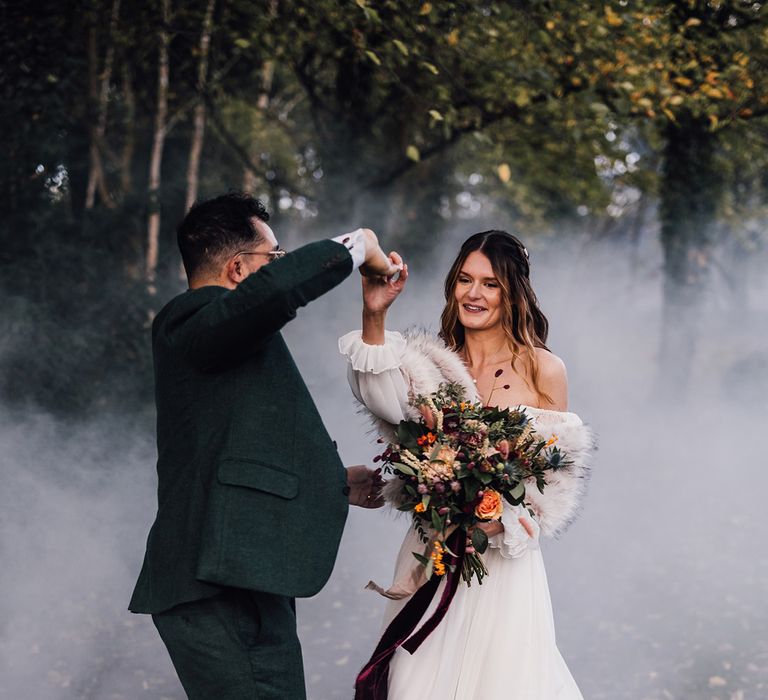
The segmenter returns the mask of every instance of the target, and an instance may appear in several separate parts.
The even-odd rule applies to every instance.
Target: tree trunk
[[[125,107],[125,121],[124,125],[125,131],[120,160],[120,184],[123,198],[132,191],[132,176],[133,158],[135,146],[135,129],[136,107],[135,94],[133,90],[132,77],[127,61],[123,66],[122,78]]]
[[[272,87],[274,75],[274,61],[270,60],[266,60],[262,65],[261,76],[261,90],[257,99],[257,109],[262,112],[268,109],[270,102],[270,94]],[[256,189],[258,182],[256,175],[251,169],[246,167],[243,172],[242,188],[244,192],[253,193]],[[259,159],[259,148],[257,142],[251,145],[249,156],[252,162],[256,163]],[[270,0],[269,8],[269,12],[271,19],[276,16],[278,8],[277,0]]]
[[[89,86],[92,103],[96,106],[96,122],[91,130],[89,175],[86,190],[85,209],[92,209],[95,203],[95,196],[97,189],[103,203],[113,209],[115,204],[108,190],[101,155],[106,132],[109,89],[115,53],[114,44],[119,16],[120,0],[113,0],[103,72],[98,75],[98,57],[96,17],[94,16],[89,32]]]
[[[629,233],[629,276],[628,274],[629,289],[634,290],[637,278],[637,273],[641,265],[640,256],[640,248],[642,235],[645,228],[646,215],[649,204],[649,197],[643,194],[639,200]]]
[[[195,108],[193,121],[194,125],[193,135],[190,148],[186,182],[187,186],[186,193],[185,212],[191,208],[197,198],[198,193],[200,161],[204,138],[206,114],[206,103],[205,99],[200,99]],[[208,62],[215,0],[208,0],[200,38],[197,83],[197,91],[202,95],[207,88]]]
[[[161,219],[160,208],[161,164],[166,132],[167,104],[169,80],[169,51],[170,37],[169,32],[171,9],[170,0],[162,0],[162,24],[159,35],[157,106],[150,163],[148,188],[149,208],[145,277],[149,294],[153,296],[156,292],[155,282],[159,251],[159,236]]]
[[[664,255],[664,278],[661,350],[659,359],[661,386],[664,392],[677,398],[684,396],[688,388],[700,317],[708,284],[715,227],[714,221],[723,185],[714,160],[717,138],[705,122],[692,119],[668,129],[664,155],[660,199],[661,241]]]
[[[272,85],[274,73],[274,62],[270,60],[264,62],[261,72],[262,73],[261,90],[257,99],[257,109],[262,112],[268,109],[270,102],[270,93]],[[258,185],[258,179],[255,173],[251,169],[246,167],[243,171],[242,189],[246,192],[253,193]],[[251,138],[252,143],[249,154],[252,162],[258,162],[260,149],[258,139]]]

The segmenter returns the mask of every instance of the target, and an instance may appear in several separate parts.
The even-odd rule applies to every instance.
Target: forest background
[[[438,281],[461,236],[487,228],[505,228],[520,235],[539,259],[558,257],[560,268],[614,269],[618,286],[601,290],[595,309],[609,306],[620,286],[622,299],[639,299],[650,292],[659,314],[637,326],[654,348],[641,380],[650,395],[678,408],[699,397],[702,383],[752,416],[768,416],[768,286],[764,269],[768,258],[768,12],[761,2],[686,0],[482,2],[379,0],[191,0],[93,0],[0,2],[2,133],[0,168],[0,339],[0,398],[7,424],[4,469],[12,471],[46,440],[54,462],[63,438],[97,423],[113,444],[94,439],[88,459],[98,463],[123,440],[151,442],[153,411],[149,326],[159,307],[186,287],[175,242],[175,227],[192,203],[236,187],[264,199],[285,248],[366,225],[377,231],[388,249],[400,249],[417,275]],[[720,675],[706,671],[703,685],[716,694]],[[725,477],[719,461],[706,476],[713,485]],[[717,415],[709,432],[721,435],[731,429]],[[766,649],[756,682],[768,682]],[[64,482],[65,467],[39,469]],[[92,677],[72,697],[91,697]],[[149,477],[153,456],[138,449]],[[58,670],[51,685],[77,677]],[[116,417],[120,429],[104,428],[104,416]],[[69,443],[66,460],[69,465],[78,446]]]
[[[143,402],[151,385],[145,328],[156,307],[183,286],[174,228],[192,202],[238,187],[265,199],[275,226],[295,243],[346,230],[364,221],[420,266],[441,243],[441,229],[472,218],[505,222],[522,235],[551,236],[565,228],[575,237],[629,240],[632,256],[644,230],[656,226],[662,249],[664,386],[686,387],[700,313],[714,275],[726,284],[727,304],[746,305],[744,265],[765,247],[766,159],[768,92],[766,13],[759,2],[364,2],[136,2],[4,3],[2,89],[4,134],[0,181],[0,262],[7,304],[24,304],[24,321],[12,313],[15,350],[4,353],[3,392],[9,400],[32,401],[68,415],[110,402],[115,381]]]

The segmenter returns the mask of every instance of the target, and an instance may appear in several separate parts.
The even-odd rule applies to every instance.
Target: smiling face
[[[491,328],[501,323],[502,313],[502,292],[489,258],[480,251],[474,251],[468,255],[461,267],[455,283],[454,294],[458,309],[458,320],[466,329],[483,330]]]
[[[528,251],[515,236],[501,230],[490,230],[474,234],[465,240],[445,279],[444,290],[446,303],[441,316],[440,336],[450,348],[460,350],[465,346],[465,330],[471,331],[502,328],[508,339],[510,347],[517,353],[523,346],[532,352],[535,347],[546,348],[548,321],[540,309],[529,279]]]

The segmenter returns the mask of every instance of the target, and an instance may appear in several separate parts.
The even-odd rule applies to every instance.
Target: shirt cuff
[[[530,550],[539,548],[539,536],[540,530],[538,522],[532,518],[523,506],[510,506],[506,504],[500,519],[504,528],[502,532],[489,538],[489,547],[499,549],[501,556],[506,559],[513,559],[521,556]],[[534,532],[534,537],[530,536],[519,520],[521,516],[526,518]]]
[[[345,246],[349,251],[351,255],[353,264],[353,270],[359,268],[365,260],[366,250],[364,235],[362,229],[360,228],[352,232],[335,237],[332,240]]]
[[[346,357],[353,370],[363,373],[379,374],[391,370],[400,368],[402,354],[406,347],[406,341],[400,333],[393,331],[385,331],[385,341],[383,345],[372,345],[363,343],[361,330],[357,330],[342,336],[339,340],[339,352]]]

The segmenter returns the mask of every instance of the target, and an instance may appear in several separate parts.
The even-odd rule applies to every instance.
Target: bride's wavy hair
[[[551,403],[551,398],[538,387],[538,365],[535,348],[548,349],[546,345],[549,328],[548,320],[541,310],[529,279],[530,270],[527,249],[514,235],[497,229],[474,234],[464,242],[446,277],[444,288],[446,304],[442,313],[440,336],[451,349],[458,351],[462,350],[465,342],[465,330],[459,319],[459,305],[455,296],[455,288],[463,266],[468,256],[474,252],[482,252],[489,260],[500,287],[502,303],[501,323],[513,354],[512,368],[516,368],[516,361],[521,360],[537,394]],[[523,349],[527,350],[525,358],[521,359]],[[528,382],[523,372],[523,379]]]

